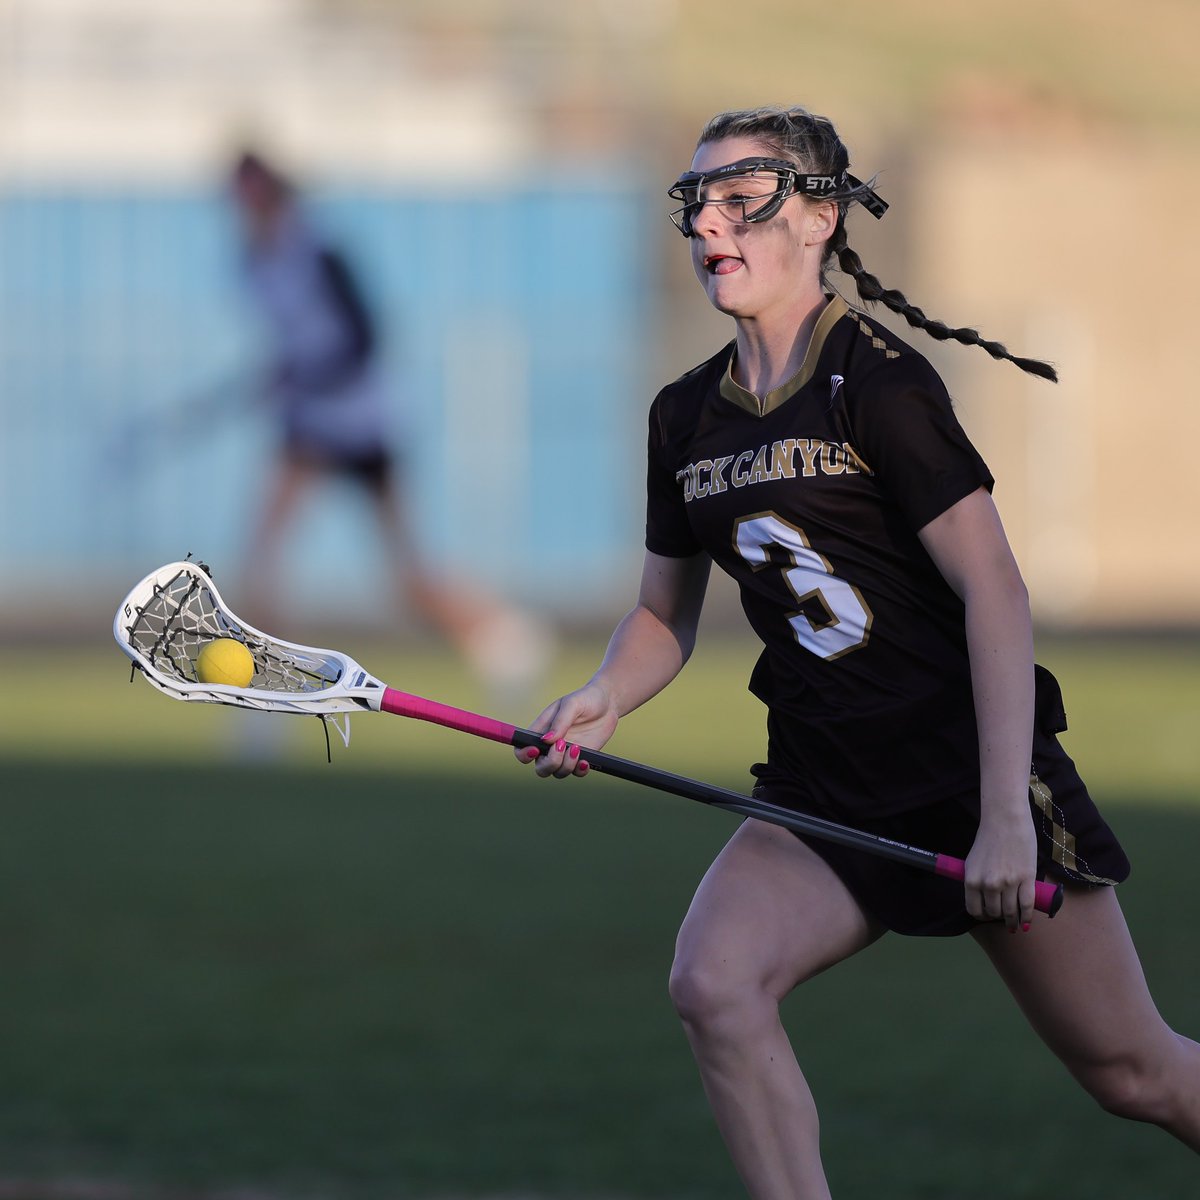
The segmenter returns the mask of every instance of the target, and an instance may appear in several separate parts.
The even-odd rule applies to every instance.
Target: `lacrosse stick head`
[[[119,646],[152,685],[175,699],[225,704],[248,709],[322,716],[379,709],[385,687],[353,660],[339,652],[291,643],[272,637],[241,620],[226,606],[203,563],[180,561],[157,568],[136,585],[118,608],[112,630]],[[246,646],[254,659],[254,674],[248,687],[206,683],[198,678],[196,663],[201,649],[215,638],[233,638]]]

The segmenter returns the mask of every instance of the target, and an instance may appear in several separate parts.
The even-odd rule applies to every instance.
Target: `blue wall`
[[[635,191],[496,191],[475,197],[448,185],[441,196],[362,191],[321,194],[309,206],[361,274],[384,331],[395,425],[405,444],[422,543],[431,559],[547,609],[602,610],[627,598],[640,552],[645,411],[652,383],[645,369],[653,348],[652,242],[645,198]],[[258,331],[238,289],[231,217],[217,192],[9,192],[0,196],[0,598],[11,612],[84,566],[102,578],[130,582],[161,562],[193,552],[214,564],[239,564],[269,462],[271,429],[248,403],[249,381],[259,360]],[[288,542],[288,575],[310,605],[351,612],[369,608],[383,560],[376,530],[353,490],[334,485],[313,498]],[[230,398],[225,415],[189,419],[209,395]]]

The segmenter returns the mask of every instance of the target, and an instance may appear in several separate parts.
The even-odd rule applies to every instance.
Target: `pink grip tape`
[[[395,690],[389,687],[384,692],[380,707],[382,711],[397,715],[418,719],[505,744],[511,744],[516,727],[496,720]]]
[[[1063,894],[1062,886],[1044,881],[1036,881],[1035,886],[1035,909],[1053,917],[1062,904]],[[961,882],[965,879],[965,861],[949,855],[937,854],[934,870],[939,875]]]

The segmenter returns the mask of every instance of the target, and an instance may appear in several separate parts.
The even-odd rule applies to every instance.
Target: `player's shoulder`
[[[649,420],[652,435],[663,442],[685,436],[695,427],[705,406],[705,398],[716,394],[721,379],[728,368],[735,344],[732,340],[716,353],[661,388],[650,407]]]
[[[845,366],[847,393],[864,392],[875,394],[906,390],[913,387],[940,392],[946,391],[940,374],[926,356],[871,315],[848,305],[839,324],[841,358]]]
[[[686,371],[681,375],[661,388],[655,400],[655,404],[691,401],[700,398],[717,383],[727,370],[736,342],[730,341],[712,356]]]

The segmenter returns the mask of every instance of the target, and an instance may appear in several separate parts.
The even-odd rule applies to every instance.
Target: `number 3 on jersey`
[[[829,563],[810,546],[804,532],[773,513],[763,513],[738,519],[735,526],[735,546],[742,559],[755,571],[771,566],[779,569],[798,606],[787,618],[797,643],[825,660],[832,660],[866,645],[873,617],[869,608],[856,588],[833,574]]]

